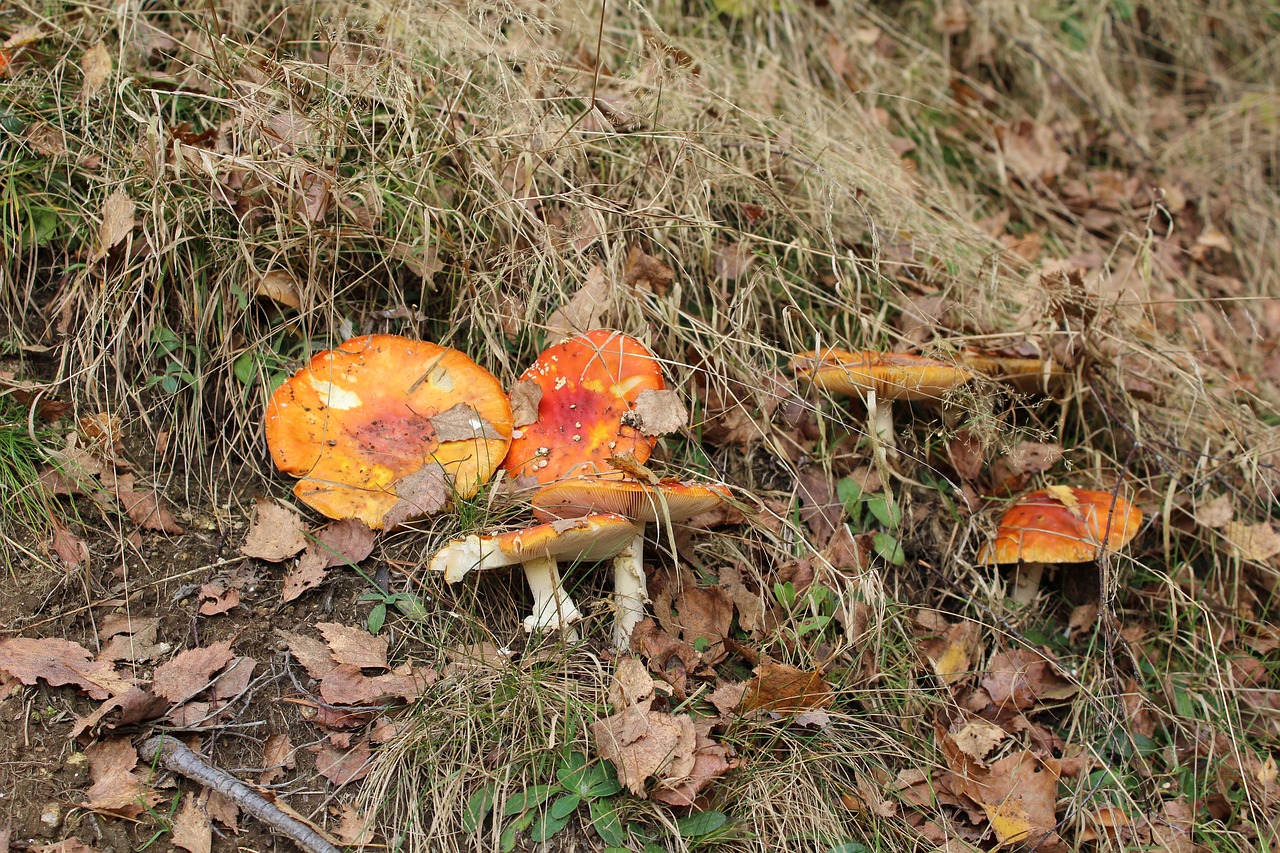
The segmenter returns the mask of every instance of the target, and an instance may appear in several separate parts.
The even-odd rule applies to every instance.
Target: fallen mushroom
[[[977,559],[980,564],[1019,564],[1012,598],[1021,604],[1028,605],[1035,600],[1046,565],[1092,562],[1108,551],[1117,551],[1132,540],[1142,523],[1142,512],[1128,501],[1109,492],[1078,489],[1068,486],[1054,486],[1030,493],[1013,504],[1001,518],[995,538],[981,549]]]
[[[1030,358],[968,348],[960,353],[960,358],[966,367],[993,380],[1008,382],[1020,390],[1029,391],[1036,390],[1047,391],[1068,375],[1055,364],[1053,358]]]
[[[599,328],[549,347],[521,376],[517,387],[530,390],[537,403],[534,419],[517,427],[504,466],[515,477],[532,477],[541,484],[567,477],[599,474],[618,476],[605,462],[612,455],[630,452],[642,463],[648,458],[656,441],[635,410],[643,392],[663,392],[665,387],[660,365],[653,353],[637,340],[619,332]]]
[[[470,497],[488,480],[505,455],[512,431],[510,406],[498,380],[461,352],[428,342],[387,335],[371,335],[348,340],[335,349],[323,352],[274,391],[266,411],[265,434],[272,457],[279,470],[300,478],[293,491],[298,498],[333,519],[356,518],[377,529],[440,510],[455,497]]]
[[[899,400],[938,401],[949,390],[971,380],[974,374],[962,367],[912,354],[865,351],[850,351],[831,348],[824,350],[798,353],[793,360],[792,367],[798,377],[807,379],[820,389],[829,392],[861,397],[866,403],[871,432],[886,449],[897,447],[893,424],[892,403]]]
[[[617,611],[613,634],[614,648],[627,649],[634,627],[643,619],[648,599],[643,559],[644,535],[647,523],[658,521],[666,523],[686,520],[721,504],[730,496],[729,488],[722,485],[663,480],[651,485],[634,480],[591,478],[578,478],[550,484],[539,490],[532,500],[535,515],[541,519],[567,519],[597,512],[615,513],[633,521],[631,544],[614,558],[615,606]]]
[[[557,563],[561,560],[577,562],[597,562],[613,558],[631,542],[635,530],[630,521],[619,515],[604,513],[540,524],[520,530],[492,535],[471,535],[448,543],[431,558],[429,569],[443,573],[447,583],[459,582],[470,572],[521,564],[534,597],[532,612],[523,622],[525,630],[565,630],[582,615],[563,586]]]

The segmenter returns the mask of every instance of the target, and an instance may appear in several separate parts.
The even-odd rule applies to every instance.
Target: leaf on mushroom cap
[[[1142,512],[1128,501],[1109,492],[1060,487],[1030,493],[1010,507],[1001,519],[995,539],[983,547],[978,555],[978,562],[983,564],[1036,563],[1074,563],[1093,561],[1101,548],[1112,551],[1120,549],[1135,536],[1142,523]],[[1069,490],[1071,500],[1064,500],[1063,489]]]
[[[576,478],[550,484],[539,490],[532,499],[534,515],[541,519],[571,518],[595,512],[615,513],[637,522],[647,523],[661,520],[682,521],[718,506],[730,497],[730,490],[724,485],[683,482],[671,478],[651,485],[632,480],[616,480],[596,478]]]
[[[374,529],[439,510],[452,496],[470,497],[489,479],[506,452],[512,428],[511,409],[498,381],[463,353],[431,343],[389,335],[372,335],[351,339],[332,350],[323,352],[274,392],[266,410],[265,433],[276,467],[300,479],[293,492],[299,499],[333,519],[358,518]],[[413,476],[426,467],[436,473],[428,490]]]
[[[793,360],[792,367],[798,376],[806,378],[823,390],[835,393],[858,395],[873,390],[882,401],[938,399],[947,391],[972,379],[975,374],[963,367],[913,354],[866,351],[852,351],[830,348],[825,350],[798,353]]]
[[[600,513],[582,517],[539,524],[525,529],[490,535],[473,535],[451,541],[432,557],[428,568],[444,573],[446,582],[455,583],[471,571],[520,564],[538,558],[550,557],[559,560],[597,562],[611,558],[631,542],[636,529],[630,520],[616,514]]]
[[[660,391],[665,387],[660,365],[653,353],[633,338],[612,330],[598,329],[549,347],[520,378],[520,382],[535,382],[542,392],[537,404],[537,419],[524,426],[513,441],[504,466],[515,476],[532,476],[541,484],[562,478],[605,472],[616,476],[604,462],[610,455],[630,450],[641,463],[648,458],[657,439],[642,434],[643,425],[633,422],[635,403],[643,391]]]

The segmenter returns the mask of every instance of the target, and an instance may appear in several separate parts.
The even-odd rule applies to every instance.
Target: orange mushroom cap
[[[1127,544],[1136,534],[1142,523],[1142,512],[1128,501],[1109,492],[1077,489],[1065,485],[1030,493],[1011,506],[1001,519],[995,539],[982,547],[977,561],[984,564],[1037,563],[1076,563],[1094,561],[1100,549],[1115,551]]]
[[[938,399],[948,390],[972,379],[974,374],[963,367],[913,354],[866,351],[852,351],[830,348],[825,350],[801,352],[794,357],[792,366],[798,376],[809,379],[814,385],[828,392],[854,395],[874,391],[878,398],[885,401]]]
[[[682,521],[714,508],[730,497],[730,491],[725,485],[705,484],[668,479],[649,485],[633,480],[589,478],[576,478],[546,485],[532,497],[533,513],[540,519],[571,518],[597,512],[616,513],[641,524],[661,520]]]
[[[371,335],[348,340],[335,349],[320,353],[274,392],[266,409],[265,434],[276,467],[300,479],[293,492],[299,499],[331,518],[358,518],[374,529],[440,510],[453,496],[470,497],[493,474],[509,446],[512,424],[511,408],[497,379],[458,350],[392,335]]]
[[[446,581],[452,583],[462,579],[470,571],[494,568],[528,562],[537,558],[591,562],[598,562],[612,558],[633,539],[636,530],[629,520],[616,514],[602,513],[538,524],[527,528],[491,535],[473,535],[450,542],[433,556],[428,568],[444,573]]]
[[[533,381],[541,391],[536,421],[520,428],[512,444],[504,466],[515,476],[532,476],[541,484],[567,477],[602,473],[618,476],[606,462],[608,457],[630,451],[641,464],[648,459],[656,440],[626,421],[639,396],[644,390],[661,391],[665,387],[659,362],[650,350],[633,338],[614,330],[598,329],[549,347],[521,376],[519,381]]]

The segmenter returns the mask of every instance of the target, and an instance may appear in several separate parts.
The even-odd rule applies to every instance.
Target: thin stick
[[[158,735],[147,740],[140,746],[139,755],[147,762],[158,762],[170,771],[197,782],[234,802],[241,810],[254,816],[310,853],[341,853],[340,849],[325,839],[314,829],[276,806],[233,775],[215,766],[174,738],[164,735]]]

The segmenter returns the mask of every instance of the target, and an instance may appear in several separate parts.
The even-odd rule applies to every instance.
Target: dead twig
[[[170,771],[197,782],[234,802],[241,810],[254,816],[310,853],[341,853],[339,848],[322,837],[316,830],[282,810],[252,789],[249,785],[227,772],[214,766],[206,759],[175,739],[166,735],[158,735],[147,740],[140,747],[139,754],[145,762],[158,762]]]

